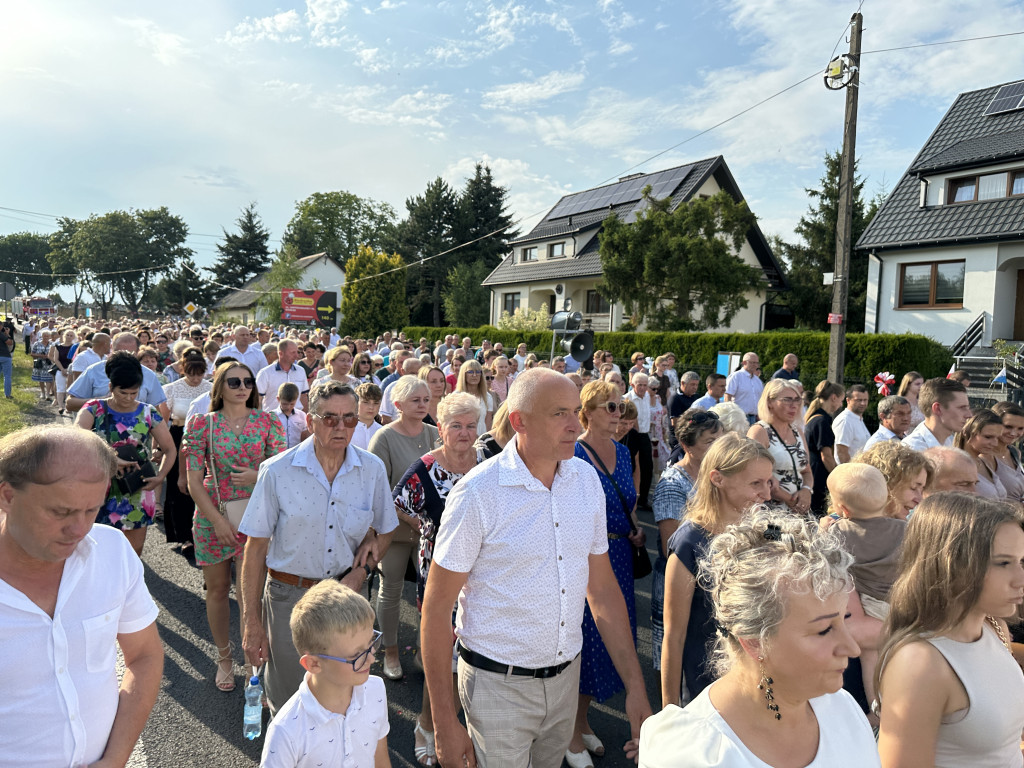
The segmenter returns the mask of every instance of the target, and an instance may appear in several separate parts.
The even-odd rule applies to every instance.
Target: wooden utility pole
[[[856,13],[851,17],[849,63],[853,74],[846,87],[846,98],[843,147],[841,156],[832,312],[829,318],[831,332],[828,365],[828,380],[842,385],[844,376],[847,309],[849,293],[849,278],[852,247],[852,220],[855,190],[855,154],[862,26],[862,14]]]

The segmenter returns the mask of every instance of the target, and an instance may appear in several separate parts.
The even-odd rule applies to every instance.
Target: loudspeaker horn
[[[565,339],[561,341],[561,348],[576,361],[582,363],[589,359],[593,355],[594,345],[593,336],[588,333],[580,333],[569,339]]]

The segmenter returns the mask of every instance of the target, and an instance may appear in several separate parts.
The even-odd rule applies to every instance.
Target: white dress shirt
[[[279,422],[286,440],[286,448],[291,448],[296,446],[302,441],[301,434],[305,430],[307,423],[305,414],[301,409],[297,401],[291,414],[287,414],[279,407],[274,409],[272,412]]]
[[[872,434],[864,446],[863,450],[869,450],[871,447],[880,442],[884,442],[896,439],[899,439],[896,434],[881,424],[876,432]]]
[[[254,376],[268,364],[266,357],[258,344],[249,344],[244,352],[240,351],[234,344],[228,344],[220,349],[216,356],[216,360],[226,356],[231,357],[249,367]]]
[[[186,424],[196,413],[205,413],[209,412],[212,396],[212,388],[211,390],[197,397],[189,404],[186,419]]]
[[[368,427],[361,422],[358,423],[353,432],[350,444],[365,450],[369,450],[369,443],[374,434],[384,427],[379,423],[373,420]]]
[[[832,426],[836,446],[843,445],[847,447],[851,459],[862,451],[871,434],[864,422],[863,417],[846,409],[834,418]],[[839,464],[843,463],[836,452],[836,460]]]
[[[263,410],[272,411],[278,407],[278,388],[285,383],[292,383],[296,385],[300,394],[308,391],[309,386],[305,371],[294,362],[286,372],[279,363],[265,366],[256,373],[256,388],[262,398]]]
[[[381,677],[370,675],[366,682],[353,688],[351,701],[345,714],[328,710],[316,699],[309,687],[307,672],[297,692],[288,700],[269,724],[262,753],[261,768],[314,768],[318,766],[334,766],[340,768],[371,768],[375,763],[375,756],[379,741],[385,738],[390,730],[385,686]]]
[[[622,399],[635,403],[638,412],[636,429],[638,433],[648,434],[650,429],[651,419],[651,409],[649,399],[646,395],[642,397],[636,394],[634,390],[629,389]]]
[[[0,579],[0,680],[4,695],[0,696],[0,765],[64,768],[94,763],[103,755],[118,706],[118,681],[116,671],[117,635],[139,632],[156,621],[158,610],[145,585],[142,564],[121,532],[109,526],[95,525],[64,563],[53,619],[21,592]]]
[[[909,434],[902,441],[903,444],[912,449],[922,452],[930,448],[941,446],[934,434],[927,427],[925,422],[922,422]],[[949,447],[953,445],[954,437],[952,433],[941,445]]]
[[[550,491],[528,471],[518,452],[518,436],[514,438],[499,455],[476,466],[447,495],[443,524],[438,531],[432,561],[448,570],[468,575],[459,597],[456,634],[466,647],[501,663],[533,668],[547,667],[572,660],[582,650],[582,622],[589,572],[589,556],[608,552],[604,493],[596,469],[578,457],[559,462]]]
[[[744,410],[745,414],[756,416],[759,402],[764,386],[763,381],[757,376],[749,373],[743,368],[728,375],[725,393],[731,396],[736,403]]]
[[[90,366],[103,360],[96,352],[89,348],[85,348],[76,354],[71,365],[71,370],[74,372],[83,373]]]
[[[383,462],[372,454],[352,446],[347,447],[344,461],[333,482],[329,483],[314,450],[314,438],[310,437],[297,446],[262,462],[256,484],[239,528],[246,535],[270,539],[266,562],[267,567],[305,578],[327,578],[336,576],[352,566],[355,553],[371,526],[379,533],[387,533],[397,528],[398,520]]]

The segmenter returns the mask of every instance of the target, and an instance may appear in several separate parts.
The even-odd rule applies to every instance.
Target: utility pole
[[[852,248],[852,221],[854,198],[856,127],[859,87],[859,63],[861,50],[862,14],[854,13],[850,23],[850,49],[847,63],[851,76],[846,86],[846,97],[843,148],[841,156],[832,312],[828,318],[831,330],[828,365],[828,380],[842,385],[844,379],[846,328],[849,287],[850,260]]]

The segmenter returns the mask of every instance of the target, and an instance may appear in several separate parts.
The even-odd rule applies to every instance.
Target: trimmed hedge
[[[795,353],[800,359],[800,379],[812,387],[827,376],[829,334],[824,332],[767,331],[753,334],[733,333],[711,333],[651,332],[631,333],[615,332],[595,334],[595,347],[612,352],[617,363],[625,370],[632,352],[641,351],[652,357],[671,351],[677,355],[677,371],[695,370],[703,374],[713,371],[718,351],[744,352],[752,351],[760,355],[765,379],[781,366],[784,354]],[[854,334],[847,335],[845,375],[845,384],[859,383],[870,384],[877,373],[887,370],[895,376],[897,385],[905,372],[916,369],[926,378],[945,375],[954,361],[948,349],[932,339],[916,334]],[[530,350],[545,359],[550,353],[552,335],[550,331],[507,331],[488,326],[476,328],[459,328],[407,327],[402,329],[410,339],[429,338],[432,343],[448,334],[471,337],[476,346],[485,338],[493,342],[501,342],[508,354],[513,354],[518,343],[525,342]]]

